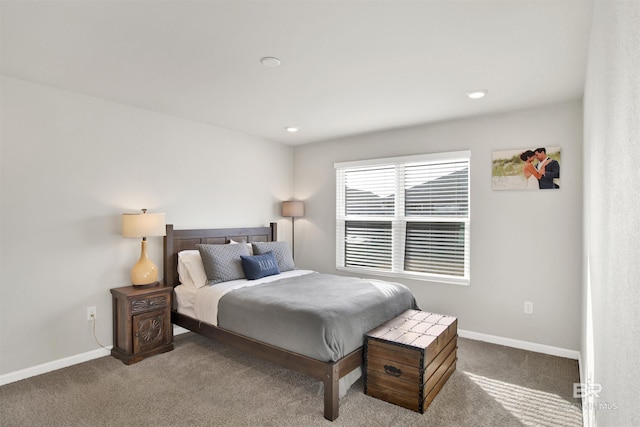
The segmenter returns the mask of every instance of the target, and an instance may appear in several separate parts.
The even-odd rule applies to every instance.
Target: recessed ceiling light
[[[281,60],[275,57],[264,57],[260,59],[260,61],[264,66],[273,68],[277,67],[281,65]]]
[[[467,96],[471,99],[478,99],[482,98],[487,95],[488,91],[483,89],[481,90],[475,90],[467,92]]]
[[[300,129],[297,127],[292,126],[288,126],[284,128],[287,132],[294,133],[298,131]]]

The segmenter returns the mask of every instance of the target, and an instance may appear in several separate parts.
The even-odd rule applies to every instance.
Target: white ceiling
[[[592,6],[591,0],[348,1],[322,0],[272,1],[83,1],[1,1],[2,74],[163,113],[211,124],[289,144],[299,144],[373,131],[579,99],[583,92]],[[283,63],[279,68],[267,68],[258,61],[263,56],[277,56]],[[464,93],[477,88],[490,91],[483,100],[469,100]],[[293,135],[283,129],[291,124],[301,129]]]

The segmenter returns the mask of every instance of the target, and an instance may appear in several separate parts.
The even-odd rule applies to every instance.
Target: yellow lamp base
[[[134,286],[152,286],[158,284],[158,270],[156,265],[148,258],[147,251],[147,244],[146,240],[142,240],[141,255],[139,260],[133,267],[131,271],[131,281]]]

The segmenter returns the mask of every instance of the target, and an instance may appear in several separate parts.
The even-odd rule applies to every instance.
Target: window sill
[[[459,278],[439,276],[418,273],[398,272],[392,272],[380,270],[361,268],[336,266],[336,269],[340,271],[375,276],[379,276],[401,278],[435,283],[459,285],[466,286],[470,286],[470,280],[467,278]]]

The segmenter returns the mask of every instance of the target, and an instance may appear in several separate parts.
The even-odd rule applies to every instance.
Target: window
[[[470,151],[350,162],[335,164],[337,188],[336,267],[341,270],[465,284],[469,283],[469,223],[470,217],[469,194],[469,177]]]

